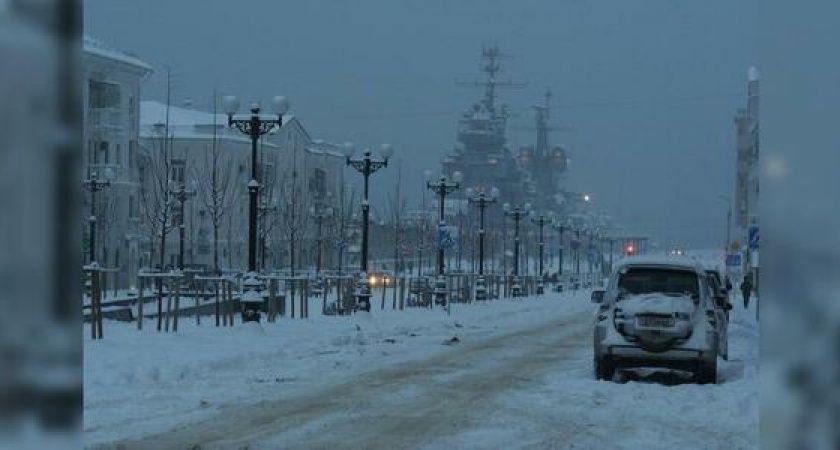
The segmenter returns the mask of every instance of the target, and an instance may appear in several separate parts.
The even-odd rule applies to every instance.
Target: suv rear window
[[[656,268],[631,268],[619,275],[618,290],[627,295],[634,295],[652,293],[688,294],[695,298],[699,298],[699,286],[697,275],[693,272],[677,270]]]

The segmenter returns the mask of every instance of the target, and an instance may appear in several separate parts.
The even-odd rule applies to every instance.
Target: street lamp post
[[[599,230],[590,227],[589,231],[587,245],[587,267],[588,271],[587,276],[588,281],[587,284],[590,287],[594,285],[595,259],[598,252],[597,243]]]
[[[362,242],[360,272],[360,278],[356,289],[357,304],[359,308],[369,312],[371,308],[370,298],[371,294],[367,273],[368,267],[369,215],[370,211],[369,196],[369,177],[380,168],[387,167],[389,159],[393,154],[393,147],[387,144],[383,144],[380,149],[381,160],[371,156],[371,150],[366,149],[362,157],[354,159],[355,147],[352,143],[345,143],[343,149],[347,165],[352,167],[363,175],[364,183],[362,206]]]
[[[88,263],[91,264],[96,261],[96,235],[97,215],[96,211],[97,203],[97,192],[105,188],[110,186],[115,176],[112,168],[106,168],[104,172],[105,179],[99,179],[96,170],[91,173],[89,179],[83,180],[83,184],[91,193],[91,209],[89,219],[89,259]]]
[[[173,195],[178,202],[179,208],[179,245],[178,268],[183,271],[184,267],[185,239],[185,205],[187,201],[196,195],[196,183],[194,179],[190,184],[190,188],[188,190],[185,186],[181,185],[176,188],[171,189]]]
[[[490,194],[488,197],[483,189],[476,195],[472,188],[467,189],[466,194],[468,201],[479,208],[479,245],[478,268],[478,277],[476,281],[476,292],[475,294],[476,300],[487,300],[487,291],[484,276],[484,254],[485,232],[485,211],[486,207],[496,202],[499,196],[499,192],[498,188],[494,187],[490,190]]]
[[[437,278],[435,284],[435,291],[436,301],[445,307],[446,306],[446,281],[444,273],[445,269],[445,252],[444,243],[441,238],[446,226],[445,217],[445,199],[447,195],[452,193],[459,189],[463,174],[457,171],[452,174],[453,181],[448,181],[445,175],[442,174],[438,182],[427,181],[427,188],[434,192],[439,198],[439,216],[438,239]]]
[[[424,263],[424,252],[426,244],[425,239],[426,227],[428,219],[426,200],[426,193],[427,189],[423,189],[422,194],[421,213],[420,222],[418,225],[418,261],[417,276],[420,277],[425,270]],[[425,182],[427,185],[432,174],[432,170],[426,169],[424,173]]]
[[[262,284],[257,277],[256,252],[257,230],[258,198],[260,188],[257,151],[259,139],[264,135],[283,125],[283,116],[288,110],[289,105],[285,97],[279,96],[274,97],[273,103],[277,118],[265,118],[260,116],[260,107],[258,103],[254,103],[250,109],[251,117],[238,119],[234,117],[239,107],[239,100],[234,96],[226,96],[225,101],[229,127],[234,127],[251,138],[252,147],[251,152],[251,179],[247,185],[249,196],[248,247],[248,271],[243,285],[244,291],[241,298],[243,321],[259,321],[260,317],[259,308],[262,301]]]
[[[560,282],[559,279],[563,276],[564,260],[564,232],[569,229],[568,225],[561,221],[556,221],[552,226],[559,231],[559,235],[558,258],[558,282]]]
[[[511,295],[517,297],[522,295],[522,290],[519,278],[519,263],[520,241],[520,221],[531,213],[531,207],[530,203],[526,203],[523,207],[513,207],[508,203],[504,203],[503,208],[505,215],[512,218],[515,224],[514,233],[514,274],[511,286]]]
[[[551,211],[547,214],[540,214],[531,218],[532,222],[538,225],[539,233],[538,270],[538,277],[537,294],[544,294],[544,248],[545,244],[544,235],[544,228],[546,224],[550,224],[554,218],[554,212]]]
[[[279,210],[279,203],[277,198],[272,198],[270,202],[262,201],[259,202],[258,211],[258,220],[261,225],[261,230],[259,233],[259,242],[260,270],[265,270],[266,266],[267,250],[267,237],[269,233],[267,222],[267,219],[271,213]]]
[[[575,256],[575,274],[578,279],[578,284],[580,281],[580,250],[582,245],[581,238],[581,228],[578,226],[576,226],[574,232],[575,230],[575,239],[576,243]]]

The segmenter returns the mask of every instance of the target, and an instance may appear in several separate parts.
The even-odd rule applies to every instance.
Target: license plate
[[[638,317],[638,322],[640,326],[645,327],[659,328],[672,327],[674,326],[674,319],[666,317],[643,317]]]

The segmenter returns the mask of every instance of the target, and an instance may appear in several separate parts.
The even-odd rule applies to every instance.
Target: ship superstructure
[[[452,152],[445,156],[442,162],[444,173],[451,174],[456,171],[461,171],[464,175],[463,185],[480,189],[500,188],[502,201],[517,203],[527,201],[525,175],[518,163],[517,159],[507,146],[506,130],[509,114],[507,106],[498,102],[498,89],[522,87],[524,84],[498,78],[501,70],[500,60],[505,57],[496,46],[482,49],[482,63],[483,79],[467,82],[460,82],[458,85],[484,87],[484,96],[461,115],[458,122],[457,141]]]
[[[542,210],[558,210],[565,201],[565,196],[561,195],[560,177],[568,169],[568,151],[563,147],[558,145],[550,146],[549,133],[558,129],[550,125],[551,100],[552,92],[546,91],[544,104],[533,106],[535,113],[536,144],[522,147],[519,151],[518,160],[520,167],[526,174],[526,188],[533,205]]]

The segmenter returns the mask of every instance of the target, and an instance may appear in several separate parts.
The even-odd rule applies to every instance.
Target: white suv
[[[593,291],[592,301],[600,305],[594,329],[594,355],[595,371],[597,379],[611,379],[616,369],[642,367],[660,367],[695,372],[700,383],[716,383],[720,332],[719,315],[704,270],[690,261],[636,257],[620,262],[611,277],[606,290]]]

